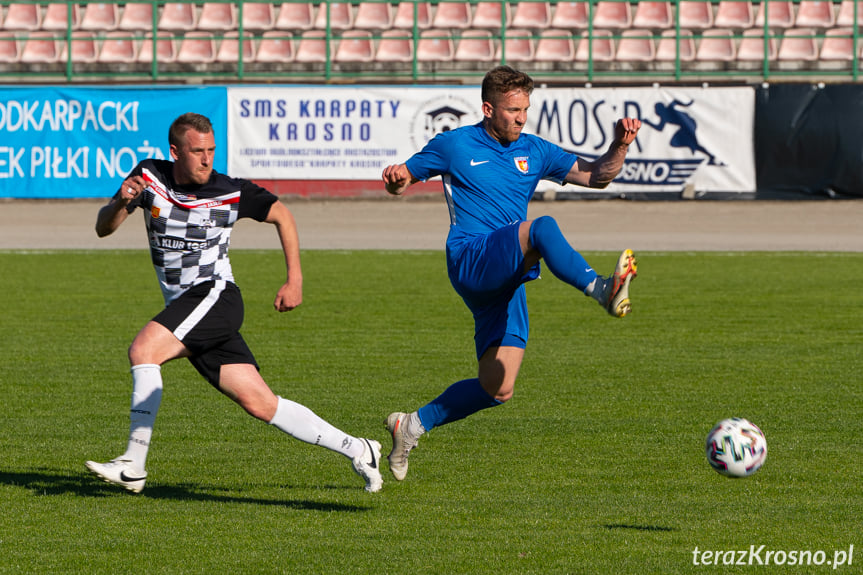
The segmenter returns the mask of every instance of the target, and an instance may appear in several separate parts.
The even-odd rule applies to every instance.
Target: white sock
[[[144,473],[146,459],[157,413],[160,405],[163,387],[160,366],[155,364],[141,364],[132,367],[133,387],[130,415],[130,427],[129,438],[126,452],[121,458],[131,460],[134,471]]]
[[[598,275],[584,290],[585,295],[592,297],[601,304],[604,304],[606,299],[606,294],[607,280],[601,276]]]
[[[408,415],[405,430],[410,437],[417,439],[427,431],[422,424],[417,411],[415,411]]]
[[[293,401],[278,397],[278,406],[275,414],[269,423],[286,433],[297,439],[313,445],[318,445],[339,453],[351,459],[355,459],[363,454],[365,447],[362,442],[331,425],[306,407]]]

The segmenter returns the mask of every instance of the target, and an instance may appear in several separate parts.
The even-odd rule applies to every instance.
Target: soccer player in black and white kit
[[[233,278],[228,252],[231,229],[240,217],[273,224],[279,234],[287,269],[287,280],[278,291],[273,305],[280,312],[292,310],[302,302],[302,280],[298,236],[293,215],[273,194],[247,180],[231,178],[212,170],[215,142],[211,121],[204,116],[188,112],[175,120],[169,130],[170,153],[174,161],[148,159],[140,162],[123,182],[120,189],[98,213],[96,231],[100,238],[113,233],[137,207],[144,211],[152,260],[167,306],[138,332],[128,351],[133,382],[128,444],[125,453],[106,463],[86,462],[87,468],[102,479],[136,493],[143,491],[147,476],[145,462],[162,393],[161,365],[174,359],[186,357],[209,382],[253,416],[271,424],[299,440],[331,449],[350,458],[355,472],[365,480],[367,491],[374,492],[382,488],[379,442],[351,436],[328,423],[306,407],[275,395],[259,373],[257,362],[239,332],[243,319],[243,300]]]

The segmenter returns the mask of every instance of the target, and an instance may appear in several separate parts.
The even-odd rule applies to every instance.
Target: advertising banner
[[[93,88],[31,87],[33,88],[0,88],[0,198],[72,198],[109,197],[117,190],[123,178],[141,160],[149,157],[170,159],[168,129],[173,119],[185,112],[196,112],[208,116],[214,124],[217,148],[215,170],[224,172],[227,161],[225,88]]]

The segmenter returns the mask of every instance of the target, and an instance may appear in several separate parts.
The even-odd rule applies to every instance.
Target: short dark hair
[[[189,129],[193,129],[198,132],[205,134],[213,132],[213,127],[211,122],[207,117],[200,114],[190,112],[179,116],[170,126],[168,139],[171,146],[180,146],[182,138]]]
[[[534,88],[534,83],[531,77],[527,74],[514,69],[508,66],[497,66],[489,71],[485,76],[482,83],[481,93],[482,101],[494,104],[500,96],[514,90],[520,90],[530,95]]]

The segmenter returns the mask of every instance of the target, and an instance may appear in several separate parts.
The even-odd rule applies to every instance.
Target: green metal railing
[[[53,4],[67,4],[67,30],[58,32],[57,42],[66,48],[64,58],[51,62],[23,62],[12,57],[0,58],[0,84],[41,83],[258,83],[262,82],[347,83],[452,83],[477,82],[489,68],[498,63],[510,63],[530,73],[537,81],[559,83],[604,82],[623,83],[666,82],[757,83],[769,81],[790,81],[857,82],[860,74],[860,31],[858,23],[859,0],[853,3],[853,22],[844,38],[852,44],[851,59],[836,60],[782,61],[774,56],[770,43],[779,41],[783,32],[769,25],[770,2],[766,3],[762,26],[763,56],[761,61],[711,61],[685,57],[682,50],[689,37],[680,21],[680,0],[672,0],[675,59],[668,61],[627,62],[599,59],[593,50],[598,34],[593,22],[598,0],[576,0],[585,4],[587,19],[584,29],[563,30],[564,36],[576,47],[583,36],[587,42],[587,58],[561,61],[508,61],[507,44],[512,29],[506,15],[515,11],[517,3],[501,0],[501,24],[492,34],[499,53],[492,61],[419,61],[416,48],[410,62],[342,62],[336,60],[336,49],[342,33],[331,25],[331,1],[315,2],[315,12],[323,10],[326,24],[323,28],[324,58],[319,62],[262,63],[245,57],[243,47],[247,40],[258,46],[262,39],[261,31],[244,29],[244,10],[248,5],[262,3],[255,0],[230,2],[215,0],[209,3],[235,4],[237,16],[236,38],[228,38],[226,33],[213,32],[216,43],[238,42],[237,61],[201,63],[159,62],[157,43],[170,37],[159,25],[159,16],[166,0],[138,0],[138,4],[151,4],[153,13],[151,30],[130,32],[124,37],[139,46],[147,35],[152,38],[150,57],[136,62],[111,64],[75,61],[70,45],[77,40],[71,18],[76,4],[81,14],[87,3],[55,0]],[[4,19],[0,43],[15,43],[22,46],[37,34],[33,31],[5,29],[6,18],[10,2],[0,2]],[[409,30],[414,49],[418,46],[423,30],[414,9],[413,26]],[[303,30],[286,29],[283,40],[298,45]],[[828,38],[827,29],[819,29],[806,36],[820,45]],[[725,37],[736,44],[744,38],[740,29],[730,31]],[[616,45],[624,38],[622,29],[612,29],[610,39]],[[371,30],[371,41],[378,45],[383,37],[382,30]],[[540,29],[532,29],[530,38],[535,44],[543,39]],[[643,39],[658,41],[659,30],[648,30]],[[206,1],[189,1],[200,11]],[[281,5],[294,2],[269,2],[277,11]],[[353,0],[349,3],[355,12],[361,0]],[[434,6],[454,0],[438,0],[427,4]],[[708,2],[714,8],[720,0],[689,0]],[[105,34],[97,31],[97,43],[103,42]],[[700,32],[695,30],[694,41],[700,43]],[[45,3],[23,2],[40,6],[45,11]],[[751,4],[758,10],[761,2],[753,0]],[[632,1],[630,8],[635,11],[639,3]],[[123,6],[128,3],[116,0],[111,3]],[[453,36],[458,42],[459,30],[453,30]],[[480,0],[469,0],[474,9]],[[385,0],[362,0],[366,2],[381,2]],[[623,2],[627,0],[605,0],[609,2]]]

